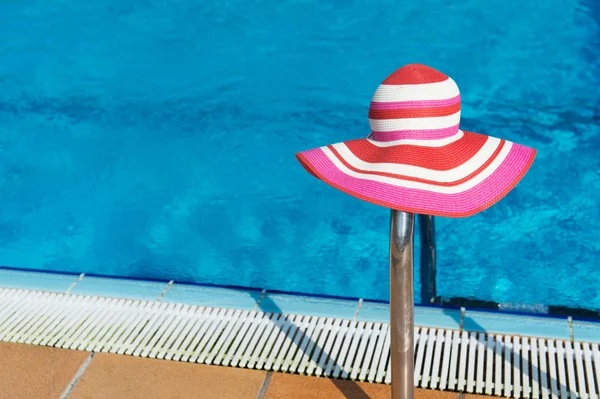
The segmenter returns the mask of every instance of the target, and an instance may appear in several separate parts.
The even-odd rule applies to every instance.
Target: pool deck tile
[[[25,398],[29,399],[60,398],[63,393],[70,383],[73,377],[85,360],[89,357],[90,353],[38,346],[0,342],[0,398],[12,399]]]
[[[326,378],[310,377],[290,374],[274,373],[271,377],[263,399],[389,399],[391,395],[391,389],[390,385],[365,383],[348,380],[339,380]],[[459,393],[415,389],[415,399],[458,399]]]
[[[246,369],[204,365],[192,363],[169,361],[101,353],[96,355],[72,392],[68,399],[129,399],[136,398],[153,399],[174,398],[231,399],[255,399],[265,379],[266,372]]]
[[[415,306],[415,325],[421,327],[431,327],[440,328],[459,329],[460,325],[460,311],[452,309],[446,309],[421,306]],[[390,308],[388,304],[364,301],[358,314],[358,320],[365,321],[370,321],[389,322]]]
[[[56,399],[68,392],[68,399],[129,399],[133,398],[156,399],[170,398],[187,399],[288,399],[389,399],[391,392],[389,385],[279,373],[267,373],[266,371],[143,358],[133,356],[97,353],[92,358],[90,352],[0,342],[0,398],[49,398]],[[460,399],[459,393],[415,389],[415,399]],[[480,397],[466,395],[471,399]]]
[[[47,273],[30,271],[25,271],[5,269],[0,269],[0,287],[7,288],[25,289],[34,290],[56,292],[65,292],[74,283],[78,280],[79,276],[78,274]]]
[[[600,343],[600,322],[587,322],[574,320],[572,324],[574,340],[579,341],[594,343]]]
[[[358,305],[358,301],[330,299],[328,298],[321,298],[274,293],[274,294],[267,293],[261,301],[259,305],[258,310],[265,312],[283,313],[290,314],[299,314],[315,316],[329,317],[349,319],[354,319]]]
[[[86,276],[71,289],[70,293],[80,295],[88,295],[107,296],[120,298],[146,300],[156,300],[167,287],[169,282],[161,282],[103,277],[90,276]]]
[[[468,331],[519,335],[528,336],[543,337],[568,340],[570,337],[569,327],[567,318],[538,317],[534,316],[518,315],[475,311],[467,309],[465,313],[463,328]]]
[[[161,301],[168,302],[174,302],[192,305],[241,309],[244,310],[251,310],[255,308],[257,303],[261,296],[261,290],[249,290],[214,287],[207,287],[175,283],[165,294]]]

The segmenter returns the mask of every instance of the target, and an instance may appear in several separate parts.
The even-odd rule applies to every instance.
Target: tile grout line
[[[571,316],[568,316],[568,320],[567,318],[569,331],[570,340],[573,344],[574,342],[574,337],[573,324],[573,320]]]
[[[256,399],[263,399],[266,393],[269,384],[273,373],[272,371],[268,371],[266,375],[260,390],[259,391],[257,395]]]
[[[67,399],[76,385],[79,381],[87,369],[94,357],[97,352],[92,352],[90,355],[80,367],[66,389],[61,396],[60,399]]]
[[[171,289],[174,283],[174,280],[170,280],[168,283],[167,287],[164,289],[156,300],[156,301],[160,302],[163,298],[166,293]]]
[[[356,321],[358,320],[358,316],[362,305],[363,304],[363,300],[361,297],[358,302],[357,308],[355,313],[354,318],[353,320]]]
[[[76,281],[71,284],[64,293],[69,294],[72,289],[76,286],[78,282],[82,281],[85,275],[85,273],[81,273]]]

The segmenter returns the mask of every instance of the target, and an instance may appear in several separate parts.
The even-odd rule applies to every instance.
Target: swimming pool
[[[600,308],[600,241],[599,159],[600,7],[592,0],[535,1],[508,8],[505,1],[464,1],[450,6],[440,0],[381,1],[297,0],[280,2],[206,1],[106,0],[48,2],[26,0],[0,4],[0,187],[2,194],[0,218],[0,264],[18,267],[251,286],[290,291],[381,299],[388,299],[387,235],[389,211],[344,195],[309,176],[294,159],[295,152],[368,134],[367,110],[372,93],[384,77],[404,63],[423,62],[455,78],[463,95],[463,128],[513,140],[538,149],[537,160],[521,184],[494,208],[468,219],[438,219],[438,295],[467,297],[506,302]]]

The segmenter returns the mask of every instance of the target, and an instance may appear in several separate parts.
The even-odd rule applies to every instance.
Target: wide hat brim
[[[379,142],[370,138],[358,139],[313,149],[296,154],[297,158],[307,171],[324,182],[346,193],[363,200],[389,208],[412,213],[451,217],[468,217],[489,208],[505,196],[523,177],[530,167],[537,153],[534,149],[512,142],[476,133],[459,131],[454,136],[437,140],[400,140],[392,142]]]

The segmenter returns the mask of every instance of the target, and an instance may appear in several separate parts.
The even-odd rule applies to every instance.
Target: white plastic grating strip
[[[130,300],[0,288],[0,341],[31,344],[172,360],[296,373],[390,384],[390,337],[389,324],[299,315],[289,315],[203,307],[155,301]],[[481,393],[512,398],[568,399],[577,398],[600,399],[600,344],[430,328],[415,328],[415,387]]]

